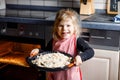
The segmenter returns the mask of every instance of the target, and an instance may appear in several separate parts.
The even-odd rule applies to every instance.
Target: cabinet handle
[[[91,38],[98,39],[104,39],[111,40],[112,38],[111,37],[107,37],[97,36],[91,36]]]
[[[106,37],[106,39],[111,40],[113,38],[109,37]]]
[[[91,36],[91,38],[100,39],[105,39],[105,37],[99,36]]]

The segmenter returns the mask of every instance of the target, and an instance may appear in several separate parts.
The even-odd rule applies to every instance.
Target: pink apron
[[[47,72],[47,80],[82,80],[82,74],[80,68],[81,67],[75,66],[67,70],[63,71],[51,72]],[[75,35],[71,36],[70,38],[62,40],[57,41],[53,41],[53,50],[56,51],[60,51],[71,54],[72,56],[76,56],[77,55],[76,46],[76,39]]]

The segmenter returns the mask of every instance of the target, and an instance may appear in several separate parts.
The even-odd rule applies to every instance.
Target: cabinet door
[[[118,80],[119,61],[119,52],[115,51],[105,50],[98,49],[94,49],[95,51],[95,56],[89,60],[85,62],[81,65],[81,69],[83,74],[83,80]]]

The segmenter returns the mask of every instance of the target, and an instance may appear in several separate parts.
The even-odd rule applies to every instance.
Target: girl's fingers
[[[38,54],[39,50],[40,49],[33,49],[30,54],[30,57],[32,57]]]
[[[76,66],[78,66],[82,64],[82,61],[80,56],[76,56],[75,58],[75,62]]]

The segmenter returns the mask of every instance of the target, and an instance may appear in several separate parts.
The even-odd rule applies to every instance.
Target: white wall
[[[79,8],[80,4],[80,0],[6,0],[6,4],[18,4],[27,5],[31,5],[44,6],[57,6],[62,7],[60,6],[65,7],[70,7]],[[105,0],[94,0],[94,3],[95,9],[106,9],[106,7],[107,1]]]

